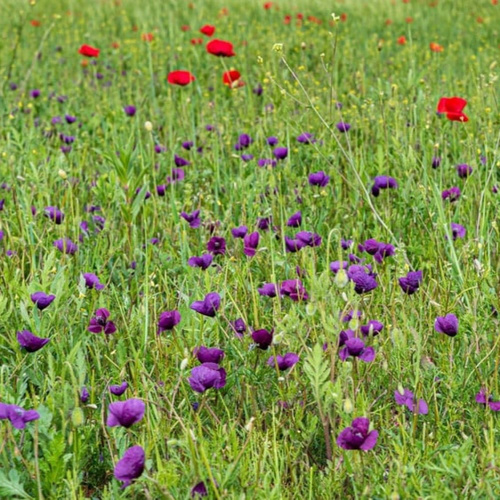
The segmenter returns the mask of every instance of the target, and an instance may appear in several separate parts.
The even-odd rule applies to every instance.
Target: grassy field
[[[367,498],[492,499],[500,497],[500,411],[499,260],[500,119],[498,83],[500,7],[495,0],[278,1],[274,2],[125,0],[0,1],[0,499],[179,499],[203,496],[218,499],[298,499]],[[221,57],[209,52],[232,51],[209,41],[231,41],[233,57]],[[205,24],[216,28],[211,37],[199,31]]]

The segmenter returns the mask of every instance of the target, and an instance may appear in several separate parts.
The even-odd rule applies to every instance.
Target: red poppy
[[[291,15],[286,15],[284,18],[284,24],[290,24],[291,20]]]
[[[268,10],[271,9],[271,8],[273,4],[272,2],[265,2],[263,5],[264,9]]]
[[[316,17],[314,16],[308,16],[307,20],[318,25],[322,24],[322,21]]]
[[[393,21],[391,19],[387,19],[385,22],[385,23],[387,26],[391,25]]]
[[[100,49],[87,45],[83,44],[80,48],[78,52],[82,55],[88,57],[96,57],[96,59],[99,55]]]
[[[430,45],[430,50],[434,52],[443,52],[444,48],[444,47],[434,42],[431,42]]]
[[[397,43],[400,45],[405,45],[407,41],[405,36],[403,36],[405,35],[401,36],[397,39]]]
[[[214,36],[213,35],[216,29],[214,26],[210,25],[204,25],[200,30],[200,32],[208,37]]]
[[[39,27],[41,24],[41,22],[37,20],[31,20],[30,22],[32,26],[37,27]]]
[[[412,17],[408,17],[404,20],[408,23],[412,23],[413,22],[413,18]]]
[[[492,5],[498,5],[498,0],[492,0]]]
[[[185,32],[189,31],[190,29],[191,28],[187,25],[182,25],[181,28],[182,31]]]
[[[151,42],[154,38],[154,37],[153,33],[144,33],[141,35],[141,39],[144,41]]]
[[[342,22],[346,22],[348,17],[346,13],[342,13],[340,16],[340,21]]]
[[[112,42],[111,46],[113,47],[111,48],[118,49],[120,46],[121,45],[117,42]]]
[[[206,48],[207,52],[213,55],[223,57],[231,57],[236,55],[233,50],[233,46],[231,42],[215,39],[207,43]]]
[[[229,14],[229,12],[227,8],[226,7],[222,8],[219,12],[218,17],[222,17],[230,15]]]
[[[191,44],[194,45],[202,44],[203,42],[204,41],[200,38],[195,38],[191,39]]]
[[[449,98],[444,97],[439,100],[437,108],[437,113],[446,113],[447,118],[452,121],[456,121],[467,122],[469,118],[462,112],[467,103],[465,99],[459,97],[455,97]]]
[[[177,70],[169,73],[167,79],[168,83],[174,85],[185,86],[195,80],[195,78],[189,71],[181,70]]]
[[[476,19],[476,22],[480,24],[482,24],[484,21],[485,20],[481,17],[479,15]]]
[[[240,80],[241,75],[239,71],[235,70],[230,70],[232,71],[228,71],[223,74],[223,82],[224,84],[233,88],[237,87],[241,87],[245,85],[244,81]]]

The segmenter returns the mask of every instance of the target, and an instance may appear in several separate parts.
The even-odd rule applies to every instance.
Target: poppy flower
[[[103,332],[107,335],[112,334],[116,332],[116,326],[112,321],[108,321],[110,313],[106,308],[101,308],[95,311],[95,315],[90,321],[88,331],[94,333],[99,333]]]
[[[429,46],[431,51],[434,52],[442,52],[444,51],[444,47],[437,43],[433,42],[431,42]]]
[[[301,225],[302,221],[302,216],[301,211],[299,211],[290,216],[290,217],[287,221],[286,225],[289,227],[298,227]],[[314,175],[316,174],[312,174],[310,175]],[[311,176],[309,176],[310,180]]]
[[[232,70],[223,73],[223,84],[232,88],[245,86],[245,84],[241,79],[240,81],[241,74],[236,70]]]
[[[8,419],[15,429],[25,429],[26,423],[41,418],[38,412],[34,410],[26,410],[16,405],[12,404],[0,403],[0,419]]]
[[[189,71],[181,70],[177,70],[169,73],[167,77],[167,82],[173,85],[185,86],[192,82],[196,79]]]
[[[216,348],[208,348],[204,346],[200,346],[195,349],[193,353],[197,358],[200,363],[213,363],[220,364],[225,354],[223,350]]]
[[[185,212],[181,212],[180,216],[188,222],[190,227],[193,228],[197,228],[201,225],[201,220],[199,216],[200,212],[200,210],[196,210],[189,214]]]
[[[143,401],[139,399],[132,398],[124,401],[117,401],[110,404],[108,408],[108,416],[106,424],[110,427],[121,426],[129,429],[133,424],[142,420],[145,410],[145,405]]]
[[[319,172],[312,173],[309,175],[308,180],[310,185],[312,186],[325,187],[328,183],[330,179],[330,177],[323,171],[317,171]]]
[[[114,470],[114,475],[116,479],[123,482],[122,489],[128,487],[134,479],[140,477],[144,470],[145,464],[145,453],[142,447],[137,445],[128,449],[120,460],[116,464]]]
[[[154,37],[153,33],[144,33],[141,35],[141,39],[144,41],[151,42],[154,38]]]
[[[192,389],[198,393],[202,393],[211,388],[219,389],[224,387],[226,384],[226,371],[217,364],[216,363],[208,362],[195,367],[191,370],[191,376],[188,381]]]
[[[273,339],[273,334],[274,330],[269,331],[265,329],[261,329],[252,332],[252,338],[258,348],[262,350],[267,350],[271,344]]]
[[[266,2],[263,4],[263,8],[266,10],[270,10],[273,5],[273,2]]]
[[[193,486],[190,492],[190,497],[195,498],[198,494],[198,496],[203,497],[208,495],[208,491],[206,486],[204,482],[202,481],[201,481],[194,486]]]
[[[259,244],[260,236],[258,232],[253,232],[243,237],[244,249],[244,254],[249,257],[253,257],[256,253]]]
[[[479,393],[477,393],[475,397],[475,401],[480,404],[488,405],[492,411],[500,411],[500,401],[494,401],[492,396],[490,395],[487,400],[486,395],[486,390],[485,388],[481,388]]]
[[[415,398],[413,392],[405,388],[401,393],[398,389],[394,393],[396,404],[400,405],[405,406],[413,413],[415,409],[415,413],[424,415],[428,414],[428,406],[426,402],[422,399],[418,400],[418,405],[415,405]]]
[[[353,450],[357,449],[365,451],[370,450],[375,446],[378,436],[378,431],[374,430],[369,432],[370,423],[368,418],[360,417],[353,420],[351,426],[342,430],[337,439],[338,446],[347,450]]]
[[[185,32],[189,31],[190,29],[191,28],[187,25],[182,25],[181,28],[182,31]]]
[[[399,278],[399,284],[401,288],[405,293],[409,295],[414,294],[418,290],[421,283],[423,279],[422,271],[409,271],[406,277]]]
[[[226,251],[226,242],[224,238],[222,237],[213,236],[207,243],[207,251],[211,253],[213,255],[224,255]]]
[[[113,394],[117,396],[123,395],[122,394],[128,389],[128,384],[125,380],[121,385],[112,385],[109,387],[109,391]]]
[[[393,178],[385,175],[381,175],[374,178],[374,183],[371,189],[372,196],[378,197],[381,189],[394,189],[398,188],[398,182]]]
[[[204,25],[201,29],[200,27],[200,32],[208,37],[210,37],[214,35],[216,29],[214,26],[210,25]]]
[[[466,122],[470,119],[462,112],[467,103],[465,99],[459,97],[455,97],[449,98],[444,97],[439,100],[437,107],[437,113],[445,113],[447,117],[450,121],[457,121]]]
[[[280,289],[280,295],[290,297],[294,301],[306,301],[310,298],[302,283],[300,280],[286,280],[282,282]]]
[[[449,199],[450,203],[456,201],[460,198],[461,194],[461,190],[457,187],[453,187],[451,188],[443,191],[441,194],[443,200]]]
[[[372,362],[375,357],[375,352],[373,347],[365,347],[365,344],[363,340],[355,337],[346,339],[343,348],[339,352],[339,356],[342,361],[346,361],[347,357],[354,357],[359,359],[365,362]]]
[[[438,333],[442,333],[452,337],[456,336],[458,332],[458,328],[459,324],[458,319],[454,314],[450,313],[443,317],[437,317],[435,321],[435,329]]]
[[[239,318],[235,320],[230,322],[230,325],[234,332],[236,336],[240,338],[243,337],[243,336],[246,331],[246,325],[243,319]]]
[[[231,232],[234,238],[244,238],[246,235],[248,231],[248,227],[244,225],[232,229]]]
[[[31,19],[30,24],[35,27],[39,27],[41,24],[41,22],[37,20],[32,20]]]
[[[191,304],[190,308],[195,311],[205,316],[211,317],[215,317],[216,313],[220,306],[221,298],[216,292],[212,292],[207,294],[202,301],[196,301]]]
[[[53,301],[56,298],[55,295],[48,295],[43,292],[36,292],[30,295],[30,297],[32,301],[37,307],[39,310],[43,310],[49,306]]]
[[[188,261],[188,265],[191,267],[198,267],[204,270],[211,266],[213,259],[213,255],[209,253],[208,254],[204,254],[200,256],[194,256],[189,258]]]
[[[85,281],[85,285],[86,287],[91,289],[102,290],[104,287],[104,285],[100,283],[99,278],[93,273],[83,273],[83,277]]]
[[[267,296],[272,298],[276,297],[276,296],[278,292],[277,285],[273,283],[266,283],[260,288],[258,288],[258,291],[259,295],[263,296]]]
[[[456,166],[457,173],[460,178],[466,178],[471,174],[473,170],[472,167],[466,164],[460,164]]]
[[[191,39],[190,43],[193,45],[201,45],[203,43],[203,39],[201,38],[195,38]]]
[[[400,45],[405,45],[407,41],[405,36],[403,36],[405,35],[401,36],[397,39],[397,43]]]
[[[23,348],[28,352],[35,352],[37,351],[47,344],[51,340],[48,338],[41,338],[34,335],[29,331],[24,330],[17,332],[17,339],[19,344]]]
[[[351,126],[349,123],[345,122],[340,122],[336,124],[336,128],[337,128],[339,132],[344,133],[348,132],[350,130]]]
[[[166,330],[171,330],[179,323],[181,319],[181,314],[176,310],[171,311],[166,311],[160,314],[158,322],[158,334],[159,334]]]
[[[234,52],[232,43],[231,42],[215,39],[207,43],[206,48],[207,52],[213,55],[221,57],[231,57],[236,55]]]
[[[275,359],[274,355],[270,357],[267,362],[267,366],[274,367],[277,365],[279,370],[282,371],[286,370],[294,366],[299,360],[299,356],[294,353],[288,353],[283,356],[277,355]]]
[[[87,57],[93,57],[97,58],[99,56],[100,50],[100,49],[84,44],[79,48],[79,54],[80,54]]]
[[[56,248],[60,251],[66,254],[72,255],[76,253],[79,247],[68,238],[63,238],[57,240],[53,243]]]
[[[365,266],[353,265],[349,267],[347,272],[348,278],[354,283],[355,287],[354,289],[356,293],[361,294],[367,293],[372,290],[378,287],[378,284],[376,280],[376,275],[366,270]]]

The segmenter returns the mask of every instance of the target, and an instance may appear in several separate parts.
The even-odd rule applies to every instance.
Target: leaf
[[[26,493],[23,486],[20,481],[19,473],[13,469],[9,471],[9,476],[7,477],[0,469],[0,498],[11,498],[32,499],[33,497]]]
[[[310,352],[304,363],[304,370],[313,389],[316,400],[319,402],[323,401],[327,390],[330,386],[330,366],[328,361],[324,356],[322,345],[317,343]]]

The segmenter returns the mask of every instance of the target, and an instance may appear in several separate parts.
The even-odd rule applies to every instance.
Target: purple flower
[[[324,187],[329,183],[330,177],[323,171],[319,171],[315,173],[311,173],[308,178],[309,184],[312,186]]]
[[[350,329],[345,329],[347,330],[342,330],[339,335],[338,344],[339,348],[340,347],[344,346],[347,341],[354,338],[356,336],[354,331]]]
[[[112,334],[116,332],[116,326],[112,321],[108,321],[110,313],[106,308],[101,308],[95,311],[95,315],[90,321],[88,331],[94,333],[99,333],[103,332],[107,335]]]
[[[166,151],[166,147],[162,145],[156,143],[154,147],[155,153],[160,154]]]
[[[290,297],[294,301],[308,301],[309,297],[305,289],[300,280],[286,280],[281,283],[280,293],[282,296],[286,296]]]
[[[220,389],[226,385],[226,371],[217,364],[208,362],[210,363],[204,363],[193,368],[191,372],[191,376],[188,381],[192,389],[198,393],[202,393],[211,388]]]
[[[198,228],[200,225],[201,221],[199,216],[200,212],[200,210],[196,210],[189,214],[185,212],[181,212],[180,216],[186,220],[191,228]]]
[[[416,411],[417,414],[421,414],[425,415],[428,414],[428,406],[426,402],[422,399],[419,400],[417,406],[415,406],[415,398],[413,392],[405,388],[403,394],[401,394],[398,389],[394,392],[395,400],[398,405],[404,405],[412,412]]]
[[[395,252],[395,248],[393,245],[386,243],[379,243],[378,249],[376,253],[374,254],[374,258],[378,263],[382,263],[385,257],[389,256],[393,256]]]
[[[271,215],[270,217],[258,217],[257,221],[257,225],[258,229],[266,231],[268,230],[271,224],[272,219]]]
[[[443,200],[445,200],[449,198],[449,201],[452,202],[456,201],[460,198],[461,194],[461,190],[457,187],[453,187],[448,190],[444,190],[441,194]]]
[[[236,336],[239,338],[243,337],[243,336],[246,331],[246,325],[243,319],[239,318],[234,321],[231,321],[230,324]]]
[[[128,487],[134,479],[140,477],[144,470],[145,464],[145,453],[142,447],[137,445],[128,449],[120,460],[116,464],[114,470],[114,475],[116,479],[123,482],[122,489]]]
[[[39,97],[41,93],[40,90],[36,89],[34,89],[29,92],[30,97],[31,97],[35,99]]]
[[[313,135],[313,134],[305,132],[301,134],[295,139],[300,143],[305,144],[311,144],[315,142],[316,142],[316,140]]]
[[[302,231],[296,234],[296,239],[300,240],[305,246],[316,247],[321,245],[322,239],[318,234],[306,231]]]
[[[258,248],[260,237],[259,233],[257,231],[247,235],[243,238],[244,248],[244,254],[252,258],[256,253],[256,249]]]
[[[54,116],[51,120],[51,124],[54,125],[60,124],[62,121],[61,117],[59,116]]]
[[[378,437],[378,431],[374,430],[369,432],[370,423],[368,418],[362,417],[358,417],[352,421],[351,427],[348,427],[341,431],[337,439],[338,446],[347,450],[355,450],[357,449],[365,451],[371,450],[376,444]]]
[[[99,279],[95,274],[91,273],[84,273],[83,276],[85,283],[86,287],[91,289],[102,290],[104,287],[104,285],[100,283]]]
[[[299,212],[294,213],[288,220],[286,224],[289,227],[298,227],[301,225],[302,221],[302,216],[301,211],[297,211]]]
[[[273,154],[277,160],[284,160],[288,155],[288,149],[285,147],[278,147],[273,150]]]
[[[191,141],[186,141],[182,143],[182,147],[186,150],[191,150],[194,145],[195,144]]]
[[[112,385],[109,387],[109,391],[113,394],[117,396],[121,396],[126,390],[128,388],[128,384],[125,380],[121,385]]]
[[[0,419],[8,419],[15,429],[24,429],[27,423],[31,421],[39,419],[40,417],[39,413],[35,410],[26,410],[16,405],[3,403],[0,403]]]
[[[213,363],[220,364],[225,354],[223,350],[216,348],[208,348],[204,346],[201,346],[194,349],[194,354],[197,358],[200,363]]]
[[[260,83],[259,85],[258,83],[257,87],[253,88],[252,91],[255,95],[260,96],[261,96],[263,92],[263,89]]]
[[[66,114],[65,117],[66,122],[69,124],[71,124],[75,122],[76,121],[76,117],[71,115]]]
[[[48,295],[43,292],[36,292],[30,295],[30,297],[32,301],[37,307],[39,310],[43,310],[47,308],[52,303],[55,298],[55,295]]]
[[[466,178],[471,174],[473,170],[472,167],[466,164],[460,164],[456,166],[456,169],[459,177],[462,178]]]
[[[29,331],[25,330],[17,331],[17,339],[19,344],[23,348],[28,352],[36,352],[49,342],[51,340],[48,338],[41,338],[34,335]]]
[[[270,357],[267,362],[267,366],[274,367],[277,365],[280,371],[286,370],[294,366],[299,360],[299,356],[294,353],[288,353],[283,356],[277,355],[275,359],[274,355]]]
[[[247,134],[241,134],[238,139],[237,145],[238,145],[243,149],[247,148],[253,143],[253,139]]]
[[[336,274],[342,269],[346,270],[348,266],[348,262],[346,261],[335,261],[330,263],[330,270],[335,274]]]
[[[242,160],[246,162],[250,161],[255,157],[251,154],[242,154],[241,157]]]
[[[270,166],[274,168],[275,167],[277,163],[276,160],[271,159],[267,158],[262,158],[258,160],[258,166],[261,167]]]
[[[379,334],[385,326],[380,322],[376,320],[370,320],[367,325],[364,325],[359,328],[361,332],[365,337],[371,334],[371,335],[375,336]]]
[[[226,251],[226,242],[224,238],[215,236],[208,241],[207,246],[207,251],[211,253],[213,255],[224,255]]]
[[[278,292],[277,287],[277,285],[273,283],[266,283],[260,288],[258,288],[258,293],[262,296],[267,296],[272,298],[276,296]]]
[[[164,331],[168,331],[173,329],[181,320],[181,314],[176,310],[171,311],[166,311],[161,313],[158,322],[158,334],[160,334]]]
[[[136,114],[136,107],[132,105],[128,105],[123,108],[124,111],[127,116],[132,117]]]
[[[201,497],[209,495],[205,484],[203,481],[201,481],[195,485],[191,490],[190,494],[193,498],[197,495],[201,496]]]
[[[107,426],[111,427],[120,426],[127,428],[130,428],[133,424],[142,420],[145,410],[145,405],[143,401],[139,399],[132,398],[127,400],[114,402],[109,404],[108,411]]]
[[[437,168],[440,166],[441,162],[441,158],[439,157],[433,157],[432,160],[432,168],[436,169]]]
[[[195,311],[203,315],[210,317],[215,317],[216,313],[220,306],[221,299],[219,295],[215,292],[211,292],[205,296],[204,301],[196,301],[191,304],[190,308]]]
[[[87,403],[90,397],[90,394],[87,388],[85,387],[86,386],[82,387],[80,394],[80,401],[85,404],[86,403]]]
[[[243,225],[232,229],[231,232],[234,238],[244,238],[248,231],[248,227]]]
[[[477,403],[484,404],[484,405],[488,404],[488,405],[492,411],[500,411],[500,401],[493,401],[493,397],[490,395],[487,400],[486,397],[486,390],[485,388],[481,388],[480,392],[475,396],[475,400]]]
[[[375,352],[373,347],[365,347],[365,342],[361,339],[353,337],[346,340],[343,348],[339,352],[339,356],[342,361],[346,361],[347,357],[355,357],[365,362],[372,362],[375,357]]]
[[[183,169],[181,168],[173,168],[171,172],[171,176],[167,176],[166,180],[167,184],[174,184],[181,181],[185,179],[185,173]]]
[[[354,291],[359,294],[363,294],[377,288],[378,284],[375,278],[376,274],[369,272],[367,272],[363,266],[353,265],[348,268],[347,274],[349,279],[353,281],[355,285]]]
[[[267,139],[267,143],[269,146],[273,146],[277,145],[279,141],[277,137],[272,136],[268,138]]]
[[[174,161],[176,166],[179,167],[183,167],[191,165],[189,164],[191,163],[187,160],[177,155],[174,155]]]
[[[201,256],[194,256],[188,259],[188,265],[192,267],[198,267],[202,269],[202,270],[206,270],[212,263],[213,259],[213,255],[209,254],[204,254]]]
[[[445,334],[451,337],[457,336],[459,323],[457,318],[454,314],[450,313],[443,317],[437,317],[435,321],[435,329],[437,332]]]
[[[259,349],[263,350],[267,350],[271,344],[273,339],[273,334],[274,330],[269,331],[265,329],[260,329],[252,332],[252,338],[255,343]]]
[[[398,188],[398,184],[394,178],[387,176],[383,175],[381,176],[376,176],[374,179],[374,183],[371,190],[373,196],[378,197],[381,189],[386,189],[390,188],[393,189]]]
[[[337,128],[339,132],[344,133],[349,131],[351,127],[352,126],[348,123],[344,122],[340,122],[336,124],[336,128]]]
[[[413,294],[418,290],[423,278],[422,271],[412,271],[408,272],[406,277],[399,278],[399,284],[402,290],[409,295]]]
[[[67,254],[72,255],[76,253],[79,247],[68,238],[63,238],[55,241],[54,241],[53,245],[60,251]]]
[[[354,311],[354,309],[343,315],[342,314],[341,312],[340,316],[341,322],[348,323],[355,317],[358,319],[362,317],[362,312],[358,310]]]
[[[458,238],[464,238],[466,234],[466,230],[462,225],[455,223],[451,223],[452,238],[454,241]]]
[[[286,252],[294,253],[299,251],[307,245],[302,241],[303,240],[290,238],[287,236],[285,236],[285,244]]]

